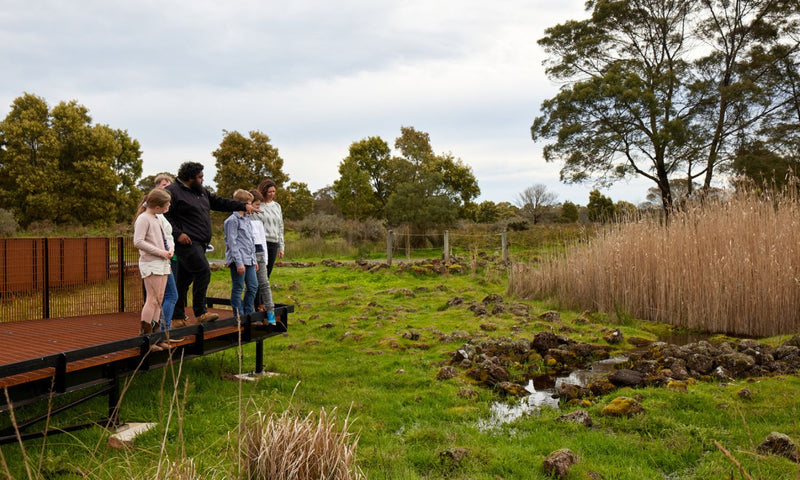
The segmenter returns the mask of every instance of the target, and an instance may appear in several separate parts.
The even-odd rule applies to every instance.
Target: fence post
[[[42,254],[43,276],[43,305],[42,318],[46,319],[50,317],[50,293],[49,286],[50,288],[49,255],[48,237],[44,237],[42,240]]]
[[[125,263],[124,240],[122,236],[119,236],[117,249],[118,259],[118,292],[119,312],[125,312]]]
[[[388,229],[387,234],[387,263],[390,267],[392,263],[392,259],[393,237],[393,231]]]
[[[501,243],[502,261],[505,262],[508,260],[508,252],[507,235],[507,231],[503,231],[501,235]]]
[[[444,252],[444,260],[445,264],[449,265],[450,263],[450,259],[449,236],[449,231],[445,229],[444,234],[444,246],[443,244]]]
[[[411,236],[410,234],[410,230],[408,226],[404,227],[405,233],[405,251],[406,259],[410,261],[410,240]]]

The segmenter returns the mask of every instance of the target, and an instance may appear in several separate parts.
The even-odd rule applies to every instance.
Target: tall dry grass
[[[348,432],[348,419],[345,419],[341,428],[337,427],[336,410],[328,415],[323,408],[315,419],[313,412],[303,418],[297,417],[287,410],[280,415],[257,412],[248,419],[242,429],[241,450],[245,465],[247,478],[281,480],[316,480],[320,479],[343,480],[361,480],[365,478],[362,472],[356,465],[356,448],[359,436]]]
[[[761,337],[800,331],[800,206],[796,195],[780,194],[768,198],[744,192],[723,200],[694,205],[674,214],[668,226],[655,219],[621,222],[610,226],[588,244],[572,245],[563,254],[554,254],[537,265],[518,264],[513,267],[509,282],[509,293],[525,298],[554,298],[563,308],[617,312],[692,329]]]

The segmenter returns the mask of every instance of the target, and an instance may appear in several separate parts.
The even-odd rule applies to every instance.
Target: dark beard
[[[205,191],[201,183],[194,182],[190,184],[190,189],[196,193],[201,194]]]

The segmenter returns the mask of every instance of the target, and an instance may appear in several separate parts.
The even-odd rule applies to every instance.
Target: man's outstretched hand
[[[253,213],[259,213],[263,212],[261,210],[254,207],[250,204],[246,204],[246,211],[248,214]]]

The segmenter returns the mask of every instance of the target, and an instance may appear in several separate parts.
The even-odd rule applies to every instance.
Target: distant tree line
[[[542,185],[533,185],[520,194],[516,205],[507,202],[475,201],[481,190],[471,168],[451,153],[434,153],[429,134],[410,127],[402,127],[392,149],[381,137],[370,137],[351,143],[348,156],[339,163],[339,179],[312,194],[305,183],[294,181],[283,171],[284,161],[268,136],[260,131],[250,131],[246,136],[236,131],[224,131],[219,147],[212,152],[216,162],[215,189],[217,194],[230,197],[237,188],[255,188],[264,178],[273,178],[279,190],[279,198],[286,220],[301,220],[313,213],[338,216],[347,220],[379,222],[387,227],[408,226],[413,232],[422,233],[433,228],[445,228],[461,221],[484,223],[502,222],[505,228],[524,229],[539,223],[597,221],[613,218],[615,205],[596,191],[590,195],[588,210],[569,202],[555,204],[555,196]],[[130,221],[143,194],[153,187],[154,174],[142,177],[142,153],[138,141],[129,137],[126,131],[93,124],[87,108],[73,100],[50,108],[42,98],[26,93],[13,101],[10,112],[0,124],[0,235],[13,234],[18,224],[25,227],[37,221],[57,225],[111,225]]]

